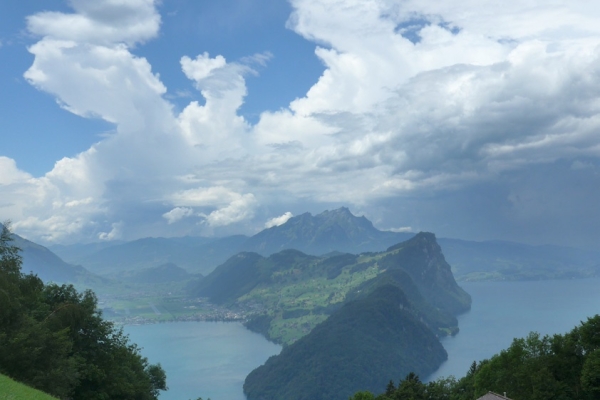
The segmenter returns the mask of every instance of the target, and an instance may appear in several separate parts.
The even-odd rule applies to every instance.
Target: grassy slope
[[[0,400],[56,400],[56,398],[32,388],[17,382],[5,376],[0,374]]]
[[[289,344],[302,337],[327,318],[327,311],[320,311],[330,306],[343,304],[347,292],[370,279],[374,278],[381,272],[376,264],[363,271],[353,273],[349,272],[353,265],[346,266],[335,279],[327,279],[326,275],[319,273],[320,262],[311,263],[304,271],[293,270],[284,272],[287,276],[280,282],[268,287],[258,287],[238,299],[242,303],[258,303],[271,312],[273,319],[268,336],[278,342]],[[294,316],[293,312],[297,312],[300,316]]]

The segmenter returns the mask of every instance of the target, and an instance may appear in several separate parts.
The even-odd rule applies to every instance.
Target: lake
[[[252,370],[261,365],[271,356],[280,353],[281,347],[270,342],[260,335],[249,331],[240,323],[234,322],[174,322],[158,324],[133,326],[125,326],[124,331],[129,335],[131,340],[143,348],[142,353],[152,363],[160,362],[167,375],[167,384],[170,389],[160,395],[160,400],[195,400],[199,397],[214,400],[245,400],[242,388],[245,378]]]
[[[465,375],[473,361],[478,361],[488,358],[509,346],[514,338],[525,337],[529,332],[534,331],[544,334],[565,333],[589,317],[600,313],[600,279],[592,279],[509,282],[459,282],[460,286],[472,296],[472,307],[470,311],[458,317],[460,331],[455,337],[442,338],[442,343],[448,353],[448,361],[427,379],[431,380],[441,376],[453,375],[458,378]]]
[[[429,379],[451,375],[463,377],[473,361],[487,358],[509,346],[515,337],[524,337],[531,331],[537,331],[543,334],[565,333],[588,317],[600,312],[600,279],[581,280],[459,283],[473,298],[472,310],[458,317],[460,330],[456,336],[442,339],[442,343],[448,352],[449,358]],[[240,323],[224,322],[181,322],[125,327],[132,340],[144,348],[143,353],[151,363],[161,363],[166,372],[170,390],[160,396],[160,400],[194,400],[201,396],[205,400],[209,397],[213,400],[245,400],[242,390],[243,381],[248,373],[266,361],[268,357],[280,353],[281,347],[267,341],[261,336],[245,329]]]

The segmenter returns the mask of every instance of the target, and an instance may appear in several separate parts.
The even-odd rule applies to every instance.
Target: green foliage
[[[365,391],[361,392],[358,392],[353,395],[355,396],[350,397],[349,400],[375,400],[375,397],[371,392]]]
[[[92,291],[80,293],[71,285],[46,285],[36,276],[22,274],[20,270],[21,262],[17,248],[11,244],[11,235],[7,227],[3,226],[0,235],[0,372],[24,383],[60,398],[95,400],[116,399],[156,400],[159,390],[166,390],[166,377],[160,365],[149,365],[147,359],[141,356],[137,345],[128,343],[128,337],[110,323],[104,320],[97,310],[97,299]]]

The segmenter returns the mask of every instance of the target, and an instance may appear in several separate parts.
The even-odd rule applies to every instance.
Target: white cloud
[[[193,209],[185,207],[177,207],[162,215],[167,220],[169,224],[172,224],[179,221],[183,219],[194,215]]]
[[[409,227],[406,227],[392,228],[386,230],[388,231],[399,233],[408,232],[413,232],[413,231],[412,227],[408,226]]]
[[[256,205],[256,200],[253,194],[246,194],[244,195],[236,196],[228,205],[214,211],[209,214],[204,216],[210,227],[218,227],[225,226],[252,218],[254,215],[254,209]]]
[[[186,56],[181,59],[182,70],[189,79],[194,81],[196,87],[200,92],[207,102],[203,106],[195,101],[191,102],[178,117],[179,127],[190,144],[204,151],[203,155],[205,162],[228,158],[238,158],[245,155],[252,145],[248,137],[249,125],[244,118],[238,115],[237,111],[242,104],[247,92],[244,75],[254,72],[248,65],[237,63],[227,63],[224,57],[219,55],[213,58],[206,53],[198,56],[193,60]],[[255,59],[264,63],[268,56],[256,55],[246,61],[251,64]]]
[[[210,58],[209,54],[206,52],[199,55],[193,60],[186,56],[182,57],[181,61],[182,69],[188,79],[200,82],[209,77],[213,72],[215,70],[225,67],[227,63],[223,56],[219,55],[214,58]]]
[[[199,215],[205,219],[209,226],[214,227],[226,226],[252,217],[257,203],[255,197],[252,193],[241,194],[228,189],[224,187],[211,187],[207,188],[198,188],[181,191],[174,194],[169,197],[169,202],[178,206],[175,210],[191,210],[190,207],[217,208],[209,213],[199,213]]]
[[[267,229],[273,227],[282,225],[286,223],[289,219],[293,217],[293,215],[291,212],[287,212],[282,215],[281,216],[270,219],[265,223],[264,227]]]
[[[0,156],[0,185],[9,185],[18,182],[28,180],[32,178],[32,176],[18,169],[15,160],[4,156]]]
[[[122,42],[131,45],[151,39],[157,35],[161,19],[155,8],[156,0],[102,0],[98,1],[80,0],[69,0],[75,11],[72,15],[56,12],[43,12],[27,17],[28,30],[35,35],[51,37],[61,40],[103,45]]]
[[[268,52],[232,62],[219,55],[184,56],[180,60],[182,72],[207,102],[191,102],[178,115],[167,99],[167,89],[147,60],[132,53],[131,46],[157,36],[160,19],[152,0],[76,0],[73,14],[45,12],[28,18],[29,31],[43,37],[29,49],[36,59],[24,76],[34,87],[54,95],[62,107],[83,117],[98,117],[115,124],[115,131],[81,154],[60,160],[46,176],[35,180],[1,157],[0,183],[11,182],[11,191],[0,189],[18,229],[58,241],[84,233],[89,236],[132,235],[131,213],[147,213],[148,227],[173,225],[186,217],[201,216],[204,222],[197,229],[224,227],[253,220],[257,225],[266,219],[261,206],[277,201],[292,203],[341,203],[359,205],[368,215],[369,203],[407,196],[457,191],[501,177],[565,160],[572,171],[589,171],[600,156],[600,42],[600,6],[583,1],[469,1],[293,0],[289,27],[317,45],[315,53],[326,69],[305,96],[276,111],[263,113],[253,127],[238,113],[247,93],[245,77],[270,59]],[[279,224],[288,213],[267,222]]]

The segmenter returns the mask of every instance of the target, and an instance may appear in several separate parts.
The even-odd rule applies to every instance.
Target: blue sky
[[[16,232],[41,243],[71,243],[156,236],[250,234],[296,215],[344,206],[372,220],[379,229],[434,231],[438,236],[566,244],[595,249],[600,238],[600,100],[600,6],[588,1],[490,1],[379,0],[203,1],[179,0],[43,0],[0,3],[0,218],[12,220]]]
[[[287,2],[267,1],[200,1],[168,0],[158,5],[157,9],[163,16],[161,31],[157,38],[135,48],[135,54],[147,58],[169,90],[169,98],[179,109],[186,106],[191,97],[177,97],[183,94],[202,100],[201,96],[193,92],[188,80],[182,72],[178,60],[183,54],[194,55],[200,52],[224,55],[227,59],[236,60],[256,53],[269,52],[274,55],[267,67],[257,69],[257,76],[250,76],[246,83],[249,94],[239,112],[254,123],[262,111],[280,109],[298,97],[302,97],[323,72],[324,66],[314,55],[315,46],[285,27],[292,8]],[[100,119],[84,119],[58,108],[54,97],[39,92],[25,81],[23,74],[31,65],[33,58],[26,48],[38,40],[27,32],[25,17],[44,10],[71,12],[67,1],[39,1],[22,2],[12,1],[0,3],[0,40],[4,44],[0,53],[1,93],[9,94],[0,98],[0,120],[5,128],[0,136],[1,153],[16,160],[21,168],[35,176],[42,176],[52,168],[55,162],[63,157],[71,157],[89,148],[104,133],[113,129],[112,125]],[[30,114],[35,109],[35,118]]]

